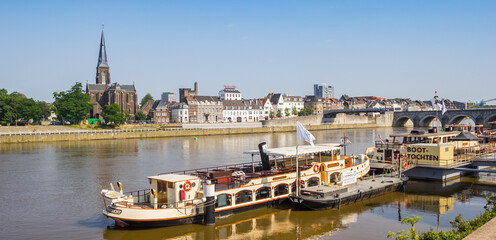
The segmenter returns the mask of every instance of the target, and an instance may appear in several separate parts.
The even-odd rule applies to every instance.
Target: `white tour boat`
[[[167,173],[148,177],[150,189],[124,193],[120,182],[116,191],[113,187],[101,190],[105,205],[104,215],[115,220],[117,226],[151,227],[168,226],[189,223],[199,223],[203,220],[207,207],[214,205],[213,215],[218,217],[260,207],[277,205],[288,199],[288,195],[296,191],[296,183],[303,189],[309,187],[324,184],[339,184],[343,173],[352,171],[356,173],[356,179],[360,178],[368,173],[370,169],[369,160],[365,155],[355,156],[346,156],[340,155],[341,148],[339,144],[317,144],[313,146],[304,146],[267,149],[265,143],[261,143],[258,150],[249,151],[244,153],[252,156],[252,163],[240,164]],[[254,155],[260,155],[262,162],[253,162]],[[296,166],[299,166],[300,178],[297,182],[297,176]],[[215,186],[215,190],[209,190],[211,185]]]

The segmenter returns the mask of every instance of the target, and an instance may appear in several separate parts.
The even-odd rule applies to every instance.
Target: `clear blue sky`
[[[199,82],[199,95],[217,95],[224,85],[236,85],[245,98],[263,97],[270,92],[280,92],[295,95],[312,95],[314,83],[326,83],[335,86],[336,97],[346,94],[353,96],[373,95],[390,98],[401,97],[426,100],[431,98],[437,89],[440,97],[463,101],[496,98],[496,1],[451,1],[123,1],[0,1],[0,88],[23,93],[38,100],[53,101],[52,92],[66,90],[76,82],[94,83],[102,22],[105,23],[105,35],[112,83],[131,84],[135,82],[140,98],[149,92],[157,99],[164,90],[177,92],[180,87],[193,87],[193,82]]]

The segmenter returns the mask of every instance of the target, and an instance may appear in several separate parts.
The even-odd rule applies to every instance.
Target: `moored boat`
[[[408,179],[406,176],[398,177],[389,176],[385,177],[383,176],[376,179],[369,178],[347,186],[331,186],[321,185],[301,190],[300,194],[290,194],[289,197],[294,204],[295,209],[316,210],[338,208],[342,205],[353,203],[387,193],[396,191],[403,190]]]
[[[255,208],[277,205],[287,200],[289,195],[297,190],[298,186],[304,189],[323,184],[331,184],[340,182],[342,175],[353,171],[357,180],[367,174],[370,168],[368,158],[364,155],[353,157],[340,155],[340,144],[318,144],[311,146],[290,147],[267,149],[265,143],[261,143],[258,150],[244,152],[252,156],[260,155],[262,161],[247,163],[166,173],[148,177],[150,185],[149,189],[124,193],[122,187],[122,183],[118,183],[119,190],[109,189],[101,189],[106,208],[102,211],[104,215],[115,220],[117,226],[151,227],[168,226],[189,223],[202,223],[206,207],[214,205],[215,210],[215,216],[222,216]],[[206,201],[205,188],[208,183],[215,184],[214,201]],[[297,165],[300,177],[297,182]]]

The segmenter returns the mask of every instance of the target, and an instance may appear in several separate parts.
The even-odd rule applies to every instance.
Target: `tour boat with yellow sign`
[[[215,221],[215,217],[227,215],[260,207],[267,207],[276,206],[288,200],[288,196],[299,188],[304,189],[324,184],[338,184],[343,181],[342,176],[352,173],[355,180],[364,176],[370,171],[369,160],[365,155],[355,156],[348,156],[340,155],[341,144],[321,144],[267,149],[265,143],[260,143],[259,149],[245,152],[253,158],[249,163],[165,173],[147,177],[150,185],[148,189],[125,193],[120,182],[116,191],[111,184],[111,189],[102,189],[101,192],[105,205],[104,215],[115,220],[116,225],[120,226],[143,227],[152,227],[167,226],[190,223],[200,223],[211,224]],[[261,161],[253,162],[254,155],[260,155]]]

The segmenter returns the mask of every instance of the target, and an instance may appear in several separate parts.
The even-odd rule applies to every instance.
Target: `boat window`
[[[238,204],[251,201],[252,199],[252,191],[246,190],[244,190],[237,193],[236,194],[236,199],[235,203]]]
[[[270,196],[270,194],[271,188],[269,187],[263,187],[256,190],[256,200],[267,198],[271,197]]]
[[[314,186],[318,186],[320,182],[320,179],[317,177],[313,177],[311,178],[306,182],[308,182],[307,186],[308,184],[308,187]]]
[[[330,182],[332,183],[336,183],[340,181],[341,181],[341,174],[339,172],[335,172],[331,174],[330,175]]]
[[[275,192],[274,191],[275,196],[277,196],[287,194],[289,193],[288,184],[280,184],[276,186],[274,190]]]
[[[217,199],[215,205],[216,208],[220,207],[229,206],[231,205],[231,194],[221,194],[217,196]]]

